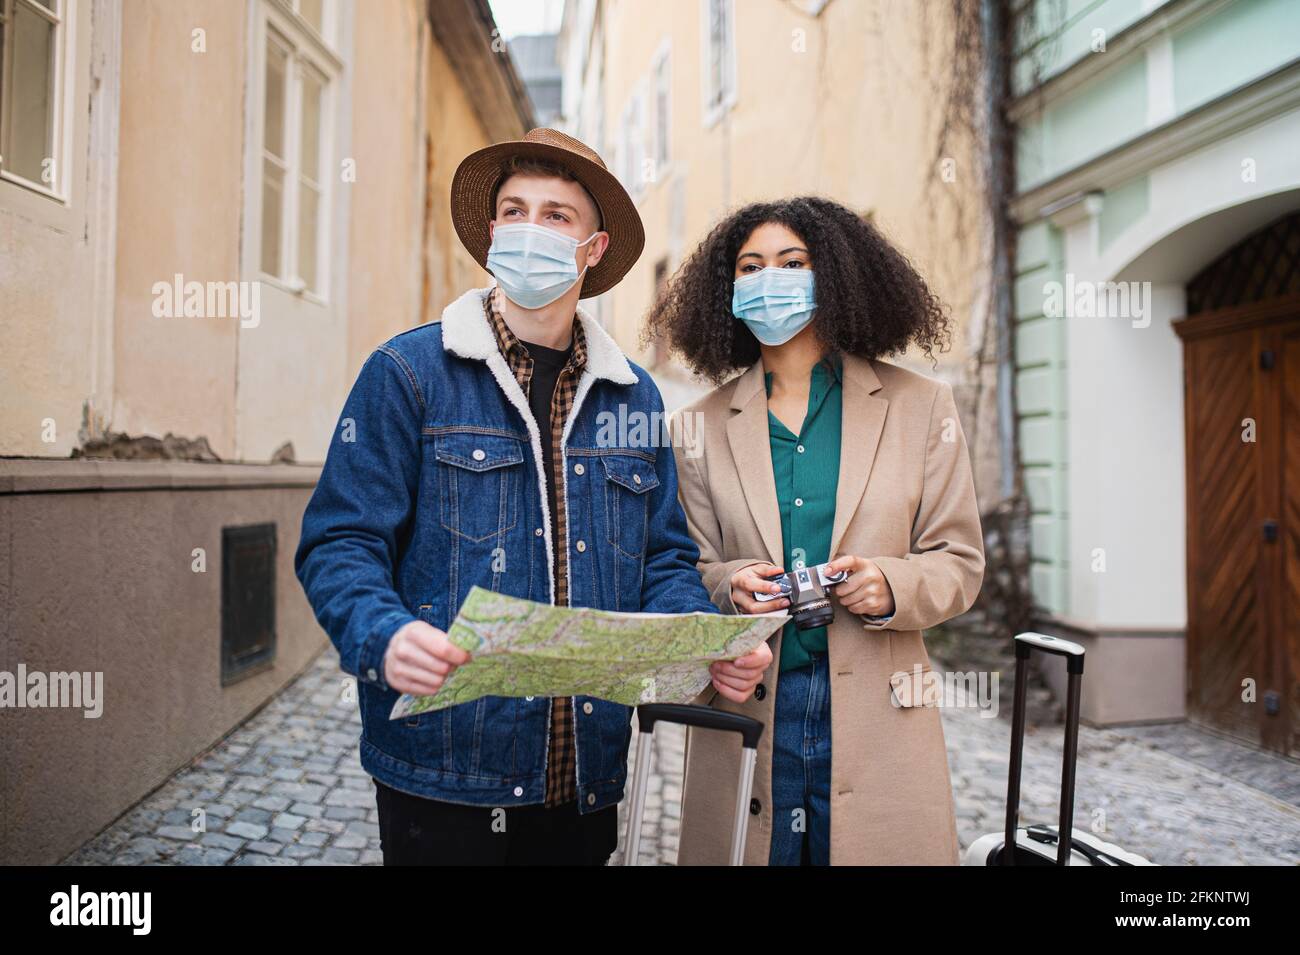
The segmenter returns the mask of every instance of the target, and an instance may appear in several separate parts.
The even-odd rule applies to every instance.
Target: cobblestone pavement
[[[1300,865],[1300,798],[1297,793],[1298,763],[1213,736],[1186,723],[1159,726],[1079,729],[1074,825],[1161,865]],[[943,715],[962,848],[981,835],[1003,829],[1010,732],[1009,709],[997,718],[983,718],[975,708],[948,708]],[[1055,823],[1058,819],[1063,725],[1027,727],[1021,793],[1021,824]]]
[[[374,784],[360,766],[358,751],[360,720],[355,700],[344,701],[344,680],[335,650],[329,646],[308,670],[241,726],[135,806],[111,826],[64,861],[69,864],[287,865],[376,864],[381,862]],[[192,832],[195,809],[204,812],[206,832]]]
[[[376,864],[381,862],[373,784],[358,762],[359,718],[355,702],[344,701],[336,653],[329,647],[306,672],[253,717],[64,861],[71,864],[156,864],[263,865]],[[1143,727],[1080,730],[1075,823],[1162,865],[1300,864],[1300,764],[1212,736],[1185,723]],[[943,718],[962,846],[1003,826],[1010,713],[986,719],[975,708],[947,707]],[[677,857],[684,730],[667,724],[656,731],[642,836],[641,864],[674,864]],[[1062,737],[1060,725],[1027,729],[1022,791],[1022,821],[1056,822]],[[620,806],[620,846],[610,864],[621,863],[627,801]],[[203,810],[207,831],[192,832],[193,810]]]

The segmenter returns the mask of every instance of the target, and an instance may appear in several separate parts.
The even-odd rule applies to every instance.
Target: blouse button
[[[804,445],[800,444],[796,446],[797,453],[804,453],[805,449]]]
[[[800,507],[803,505],[803,498],[796,498],[794,502],[795,506]]]

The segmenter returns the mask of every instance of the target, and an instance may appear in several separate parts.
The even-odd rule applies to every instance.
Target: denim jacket
[[[398,334],[367,357],[343,409],[317,486],[305,512],[294,567],[318,620],[340,653],[342,670],[356,677],[362,724],[360,764],[375,778],[396,789],[443,801],[494,807],[541,803],[545,794],[549,699],[491,697],[391,722],[388,715],[399,694],[384,681],[383,658],[394,632],[416,618],[446,631],[472,585],[550,603],[555,596],[549,504],[537,423],[497,344],[482,307],[487,288],[471,290],[444,309],[441,320]],[[563,455],[567,509],[570,605],[621,611],[716,612],[695,567],[699,555],[678,500],[674,453],[662,427],[662,399],[650,376],[629,361],[595,320],[579,307],[589,352],[559,453]],[[623,797],[632,708],[579,695],[573,704],[579,810],[592,813]]]

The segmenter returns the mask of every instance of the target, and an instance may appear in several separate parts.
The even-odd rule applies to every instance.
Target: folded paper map
[[[710,684],[709,663],[736,658],[751,652],[789,620],[785,612],[751,615],[627,613],[549,605],[500,594],[476,586],[471,590],[447,633],[450,641],[471,653],[471,662],[457,668],[434,696],[402,695],[391,712],[390,720],[469,702],[484,696],[591,696],[631,706],[653,702],[688,703]]]

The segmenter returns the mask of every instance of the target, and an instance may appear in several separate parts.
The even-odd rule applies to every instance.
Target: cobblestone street
[[[356,746],[360,725],[355,702],[344,700],[336,652],[328,647],[307,671],[253,717],[64,861],[69,864],[294,865],[381,863],[373,783],[359,765]],[[1300,765],[1221,739],[1184,724],[1112,729],[1081,728],[1075,822],[1162,865],[1300,864]],[[1010,713],[984,719],[975,708],[948,707],[943,715],[962,846],[1003,826]],[[677,856],[684,730],[667,725],[657,731],[642,836],[641,864],[674,864]],[[1027,730],[1022,792],[1022,821],[1049,823],[1056,821],[1062,737],[1060,725]],[[620,849],[610,861],[620,864],[626,799],[620,808]],[[194,809],[202,810],[206,831],[193,832]]]

